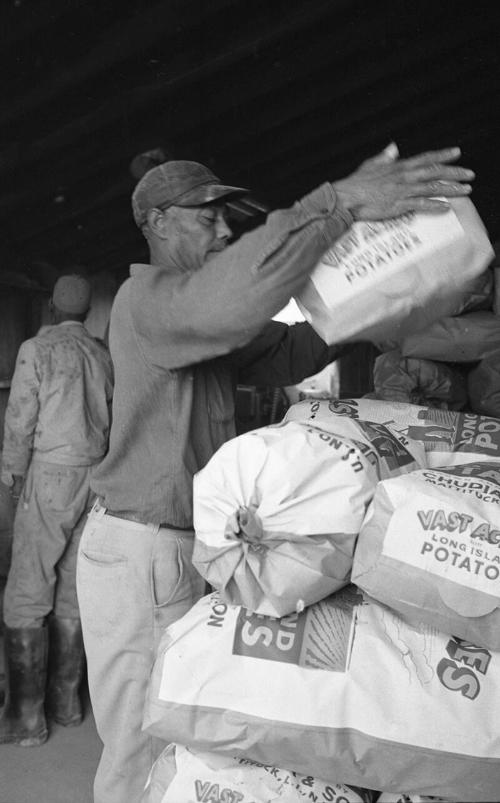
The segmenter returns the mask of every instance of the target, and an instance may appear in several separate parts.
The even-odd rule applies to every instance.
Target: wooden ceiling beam
[[[309,151],[327,162],[342,155],[343,161],[348,161],[353,152],[353,142],[366,143],[366,128],[372,125],[375,132],[383,110],[378,104],[372,104],[372,114],[368,117],[358,112],[351,113],[348,123],[340,127],[328,108],[320,108],[316,111],[315,122],[316,136],[310,133],[310,120],[307,114],[294,124],[287,138],[284,131],[275,136],[274,149],[264,150],[265,156],[252,158],[250,153],[246,155],[246,163],[252,170],[272,181],[278,176],[278,186],[282,189],[289,171],[289,165],[293,165],[293,177],[312,163]],[[60,210],[55,218],[53,207],[49,207],[45,214],[43,209],[34,219],[36,227],[25,232],[25,239],[35,238],[50,230],[55,231],[76,218],[82,223],[121,198],[128,207],[132,184],[130,178],[126,177],[102,191],[98,189],[92,194],[92,183],[87,181],[88,189],[84,200],[73,206],[70,201],[62,215]],[[442,84],[439,91],[429,95],[425,105],[408,105],[403,82],[399,98],[392,97],[400,102],[400,112],[398,117],[393,117],[398,105],[392,104],[391,125],[392,132],[402,125],[409,116],[417,123],[434,112],[436,118],[459,112],[462,104],[466,103],[470,113],[474,113],[475,107],[483,103],[487,87],[481,94],[473,84],[468,88],[469,92],[452,102],[451,88],[455,78],[454,72],[442,70],[440,77]],[[442,95],[451,98],[444,107],[441,100]],[[0,200],[7,205],[13,201],[8,197]],[[383,93],[381,89],[379,103],[384,103]],[[303,141],[308,141],[308,149],[303,148]],[[325,141],[330,141],[333,145],[322,146]],[[355,136],[358,128],[361,132],[361,137]],[[358,161],[362,157],[358,156],[353,157]],[[359,109],[355,103],[353,109]],[[343,141],[349,143],[345,147]]]
[[[286,161],[293,164],[293,169],[286,171],[281,180],[270,180],[268,191],[268,195],[271,206],[283,203],[290,203],[298,197],[323,181],[341,178],[357,167],[362,160],[370,155],[366,150],[367,143],[366,136],[355,125],[344,145],[339,145],[333,150],[326,144],[322,147],[317,143],[311,147],[311,159],[305,160],[298,156],[296,160]],[[392,133],[397,132],[400,146],[404,144],[407,156],[420,150],[429,149],[429,140],[426,131],[431,131],[433,142],[437,147],[460,144],[461,140],[467,138],[469,142],[475,136],[468,125],[460,132],[457,128],[451,110],[448,119],[441,106],[424,118],[428,125],[422,128],[422,116],[416,109],[411,116],[406,111],[391,118]],[[477,106],[471,105],[470,110],[478,130],[484,124],[491,125],[491,113],[479,102]],[[480,178],[484,184],[498,179],[484,173]],[[477,133],[477,145],[480,153],[482,134]],[[280,165],[273,166],[279,176]],[[495,128],[498,132],[500,124],[496,123]],[[456,111],[460,110],[459,103]]]
[[[2,25],[0,29],[0,37],[1,59],[12,57],[13,50],[17,56],[18,46],[26,40],[30,40],[41,31],[46,31],[48,27],[53,27],[55,22],[62,16],[85,4],[87,0],[39,0],[34,4],[13,3],[2,3]]]
[[[407,122],[418,129],[420,141],[422,138],[422,129],[429,121],[435,148],[444,144],[436,142],[436,126],[441,119],[448,126],[453,125],[456,137],[461,135],[464,127],[457,129],[455,121],[463,107],[467,106],[467,118],[476,120],[488,99],[491,91],[479,83],[465,86],[459,98],[451,93],[456,80],[451,70],[450,75],[441,74],[442,84],[439,91],[420,95],[417,103],[408,104],[403,88],[399,96],[392,95],[390,114],[384,118],[384,100],[381,96],[372,106],[369,112],[353,103],[348,117],[342,120],[333,120],[329,107],[318,107],[315,112],[313,127],[310,119],[301,117],[286,137],[284,130],[275,131],[273,141],[269,141],[269,148],[259,152],[263,155],[247,161],[248,167],[258,175],[265,177],[265,184],[258,189],[268,193],[269,180],[275,174],[285,173],[296,174],[297,169],[311,164],[320,152],[323,158],[329,153],[342,154],[348,159],[358,152],[358,161],[369,155],[366,151],[371,139],[375,147],[385,139],[387,144]],[[230,175],[233,162],[237,164],[241,156],[236,153],[226,158]],[[464,125],[469,129],[468,123],[464,118]],[[278,149],[273,143],[280,143]],[[448,99],[443,102],[443,95]]]
[[[15,103],[10,104],[0,115],[0,123],[2,127],[19,117],[23,118],[26,114],[46,105],[64,93],[70,91],[111,68],[116,66],[138,53],[142,52],[152,43],[158,40],[160,32],[198,26],[207,18],[230,4],[231,0],[211,0],[209,5],[200,4],[199,0],[184,0],[177,2],[149,4],[147,10],[134,14],[125,24],[120,16],[113,28],[108,31],[83,59],[71,68],[62,71],[58,64],[44,80],[43,84],[33,87]],[[63,3],[59,8],[59,14],[63,9]]]
[[[336,93],[328,93],[328,77],[324,76],[318,80],[313,93],[308,82],[294,83],[293,101],[288,97],[265,105],[260,111],[251,104],[246,106],[249,119],[254,119],[262,132],[249,151],[249,143],[256,139],[252,130],[243,123],[233,127],[224,149],[224,161],[229,171],[236,169],[242,158],[251,166],[252,156],[260,145],[262,152],[277,153],[291,141],[307,141],[317,118],[320,125],[328,119],[339,129],[355,120],[362,121],[367,109],[376,112],[383,121],[384,110],[388,121],[394,104],[405,102],[410,106],[408,94],[415,68],[422,55],[417,48],[402,68],[399,55],[384,61],[384,66],[366,73],[353,70],[343,79],[341,87]],[[474,94],[489,92],[482,79],[483,65],[479,65],[476,70],[469,63],[459,67],[453,57],[443,64],[440,43],[436,38],[434,48],[428,48],[426,63],[429,70],[436,70],[430,90],[444,109],[450,101],[456,81],[460,81],[461,90],[472,98]],[[391,89],[390,108],[386,91],[387,78],[392,75],[398,75],[397,85]],[[464,40],[459,38],[453,43],[458,58]],[[415,88],[412,103],[421,93]],[[212,122],[214,132],[220,128]],[[185,137],[191,132],[184,132]]]
[[[229,172],[239,174],[240,154],[244,151],[246,165],[250,167],[253,155],[259,156],[257,147],[260,142],[272,154],[272,147],[286,146],[295,129],[302,135],[310,126],[310,112],[325,109],[331,114],[332,97],[328,95],[328,76],[317,79],[317,92],[311,92],[309,80],[297,82],[293,96],[283,92],[281,99],[263,104],[260,97],[253,115],[251,103],[247,107],[249,117],[258,121],[263,130],[262,137],[257,137],[244,121],[240,126],[233,125],[229,137],[223,139],[223,160]],[[5,186],[0,202],[0,208],[7,209],[20,205],[47,201],[47,195],[56,194],[55,176],[69,173],[69,182],[78,193],[75,183],[80,176],[86,181],[96,180],[97,185],[105,173],[113,176],[119,163],[130,157],[127,141],[115,142],[115,131],[101,130],[98,150],[108,152],[105,165],[99,159],[95,159],[95,139],[89,136],[81,143],[83,151],[75,161],[75,144],[70,138],[55,166],[48,154],[38,167],[37,184],[34,190],[29,169],[19,171],[15,187],[11,192]],[[341,105],[343,97],[348,101],[353,92],[364,92],[370,95],[378,91],[384,104],[383,89],[388,69],[398,70],[400,57],[395,56],[391,63],[386,62],[383,69],[372,71],[369,82],[361,83],[356,72],[343,82],[344,92],[337,91],[335,114],[338,118],[350,111],[354,104],[346,102],[344,112]],[[194,132],[200,132],[188,115],[179,114],[179,118],[186,121],[172,135],[183,141],[187,150],[195,147]],[[218,139],[220,130],[228,126],[223,116],[217,117],[217,106],[214,115],[207,121],[206,130],[215,132],[214,139]],[[430,70],[434,60],[440,58],[440,50],[430,48],[427,56]],[[327,57],[327,53],[319,53],[316,64],[323,67],[321,59]],[[439,81],[443,81],[442,74],[446,74],[446,67],[439,70]],[[400,81],[401,91],[406,91],[405,84]],[[418,50],[413,56],[416,60],[421,54]],[[247,151],[249,139],[252,143],[251,151]],[[455,48],[461,47],[461,41],[456,41]],[[302,112],[297,118],[297,108]]]
[[[95,131],[107,126],[123,116],[124,109],[129,109],[139,115],[145,107],[163,99],[173,92],[183,92],[188,87],[210,78],[228,69],[243,58],[253,56],[256,47],[266,47],[288,35],[316,22],[332,9],[330,0],[324,0],[314,5],[303,6],[297,11],[289,16],[279,27],[271,29],[257,39],[251,37],[223,52],[212,57],[202,64],[175,75],[169,79],[153,84],[151,82],[125,90],[111,99],[107,97],[98,108],[71,121],[27,147],[23,154],[23,165],[27,166],[32,162],[71,143],[73,147],[80,138],[86,139]],[[17,114],[15,109],[5,111],[4,116],[0,115],[0,123],[4,124]],[[17,112],[21,117],[28,105],[26,98],[22,98]],[[44,94],[39,92],[35,94],[41,103]],[[343,0],[342,6],[348,5],[347,0]]]

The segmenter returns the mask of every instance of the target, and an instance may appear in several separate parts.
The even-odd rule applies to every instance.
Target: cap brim
[[[178,199],[175,200],[172,205],[181,206],[195,206],[209,203],[222,198],[240,196],[250,193],[249,189],[215,183],[211,184],[205,184],[197,187],[184,194]]]

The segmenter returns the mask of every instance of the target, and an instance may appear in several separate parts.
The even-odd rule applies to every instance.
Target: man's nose
[[[232,231],[227,222],[223,214],[221,213],[217,216],[216,231],[216,235],[218,239],[225,240],[230,238],[232,234]]]

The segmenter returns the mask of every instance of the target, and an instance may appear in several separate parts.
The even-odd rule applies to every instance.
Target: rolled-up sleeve
[[[130,293],[132,318],[140,347],[148,361],[159,367],[173,369],[218,357],[243,346],[255,338],[264,325],[299,291],[322,255],[353,221],[350,214],[337,204],[335,192],[330,184],[325,184],[288,209],[271,213],[264,225],[245,235],[197,272],[173,275],[167,271],[153,268],[144,272],[139,280],[132,279]]]
[[[6,482],[9,475],[25,475],[30,462],[33,446],[34,435],[39,413],[39,397],[40,379],[36,363],[36,348],[33,341],[27,341],[21,345],[18,354],[5,416],[3,448],[2,453],[2,477]]]

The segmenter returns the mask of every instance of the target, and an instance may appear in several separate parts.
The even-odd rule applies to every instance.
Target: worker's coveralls
[[[78,542],[91,501],[90,478],[92,469],[102,458],[107,447],[109,428],[109,405],[112,394],[112,364],[107,348],[88,333],[83,324],[76,321],[66,321],[56,325],[42,328],[36,337],[24,342],[19,349],[6,413],[2,460],[2,480],[11,485],[12,474],[26,477],[14,520],[12,559],[4,596],[4,621],[9,628],[40,628],[51,611],[61,618],[79,618],[76,590],[76,561]]]
[[[90,515],[80,543],[77,578],[90,690],[98,731],[104,745],[95,783],[95,803],[138,803],[153,761],[162,746],[141,730],[147,685],[158,642],[166,626],[181,617],[203,593],[204,583],[192,566],[192,479],[221,445],[235,435],[234,406],[236,384],[286,386],[317,372],[340,354],[340,349],[327,347],[306,322],[292,327],[270,320],[300,287],[322,254],[351,223],[350,215],[338,207],[332,186],[326,184],[288,210],[272,213],[264,226],[248,234],[209,261],[197,272],[187,274],[174,265],[160,268],[148,265],[132,265],[131,276],[118,291],[110,317],[110,347],[116,375],[109,451],[90,482],[100,500]]]

